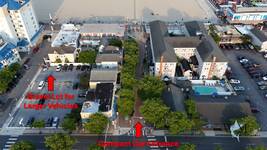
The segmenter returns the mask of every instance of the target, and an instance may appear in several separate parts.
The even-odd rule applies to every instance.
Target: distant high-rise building
[[[0,34],[6,41],[10,41],[12,43],[16,45],[18,42],[23,41],[27,41],[23,43],[28,43],[33,46],[35,38],[38,33],[40,27],[30,0],[0,0],[0,21],[1,23]]]

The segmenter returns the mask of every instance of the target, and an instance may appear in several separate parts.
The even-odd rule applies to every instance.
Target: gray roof
[[[207,32],[205,28],[204,24],[197,21],[189,21],[191,22],[186,22],[184,23],[190,36],[196,36],[197,31],[198,32],[202,32],[202,34],[207,35]]]
[[[214,57],[216,58],[215,62],[227,62],[227,59],[221,50],[216,44],[212,38],[208,35],[206,37],[202,38],[202,42],[197,46],[197,50],[199,54],[203,61],[204,62],[212,62]]]
[[[251,32],[262,42],[263,42],[267,41],[267,36],[264,32],[259,30],[255,28],[251,29]]]
[[[112,62],[118,62],[122,61],[122,55],[120,54],[112,53],[108,54],[104,53],[102,54],[98,54],[95,61],[96,63],[107,62],[105,61]]]
[[[156,62],[159,62],[162,56],[163,56],[164,63],[165,62],[177,62],[177,59],[174,51],[172,47],[166,42],[164,38],[169,36],[167,27],[164,22],[160,21],[154,21],[149,23],[150,27],[152,44],[154,52],[154,57]]]
[[[117,78],[117,73],[119,72],[115,69],[92,69],[91,72],[90,78],[90,82],[96,82],[107,83],[111,83],[116,82]]]
[[[61,45],[63,46],[58,47],[54,47],[52,48],[54,52],[57,52],[59,54],[71,54],[75,52],[76,48],[75,47],[67,46]]]
[[[208,123],[215,125],[222,125],[231,119],[242,117],[249,115],[251,115],[251,111],[249,103],[245,102],[236,103],[236,102],[231,103],[227,102],[201,102],[197,101],[196,103],[196,107],[198,112],[203,118],[207,119]]]
[[[198,46],[200,42],[201,42],[198,37],[165,37],[165,41],[169,44],[175,48],[185,48],[190,47],[188,48],[193,47],[197,47],[197,44]]]

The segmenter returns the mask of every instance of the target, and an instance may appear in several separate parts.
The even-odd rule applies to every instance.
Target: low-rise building
[[[250,34],[249,34],[251,38],[253,44],[258,46],[259,47],[261,51],[267,51],[267,33],[264,32],[255,28],[254,28],[250,30]]]
[[[97,68],[99,69],[92,69],[91,72],[89,84],[90,89],[95,89],[97,85],[97,84],[102,83],[113,83],[111,84],[116,85],[117,80],[118,70],[116,69],[101,69]]]
[[[98,52],[107,54],[112,53],[120,53],[120,51],[119,47],[113,46],[109,46],[111,45],[107,46],[101,46],[103,47],[98,50],[100,51]]]
[[[78,54],[78,49],[74,48],[76,47],[64,46],[65,45],[58,47],[54,47],[52,53],[48,53],[49,64],[50,63],[74,63]]]
[[[20,56],[16,48],[16,46],[10,43],[5,42],[4,40],[0,38],[0,70],[7,66],[8,66],[13,63],[15,63],[21,60]]]
[[[122,55],[120,54],[115,54],[117,53],[111,54],[113,53],[109,54],[105,54],[103,53],[101,54],[97,54],[96,60],[95,61],[97,66],[103,68],[115,68],[119,67],[120,64],[121,66],[122,60]]]
[[[111,83],[99,83],[96,85],[96,89],[92,91],[88,91],[87,95],[86,97],[87,101],[83,103],[82,109],[80,113],[82,120],[86,120],[90,118],[91,115],[97,113],[97,112],[101,113],[107,117],[111,119],[114,119],[116,114],[114,106],[115,106],[114,93],[115,95],[114,85]]]
[[[242,34],[239,33],[233,26],[229,25],[223,26],[219,25],[215,25],[215,32],[220,38],[219,44],[234,44],[241,43],[243,42],[242,38]]]

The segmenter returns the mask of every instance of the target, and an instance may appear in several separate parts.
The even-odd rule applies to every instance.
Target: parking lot
[[[257,83],[263,80],[262,76],[264,76],[267,72],[267,60],[259,53],[254,51],[248,50],[225,50],[224,52],[229,61],[229,65],[231,68],[231,72],[230,79],[235,79],[240,80],[240,83],[234,83],[231,85],[235,86],[244,87],[244,90],[236,91],[240,95],[244,95],[247,99],[247,101],[251,104],[252,112],[254,113],[261,125],[261,129],[265,131],[267,130],[267,112],[265,108],[267,107],[267,99],[265,96],[266,92],[267,94],[267,89],[265,89],[261,90]],[[247,59],[249,61],[247,61],[243,59]]]
[[[46,127],[51,127],[51,119],[56,117],[60,119],[56,125],[59,126],[65,115],[71,112],[71,109],[52,109],[48,107],[39,110],[29,109],[25,109],[24,104],[45,104],[45,105],[58,103],[63,104],[71,104],[80,103],[80,104],[84,101],[84,97],[79,97],[80,92],[81,92],[78,88],[77,84],[79,81],[79,76],[82,72],[89,71],[91,67],[85,66],[80,66],[74,67],[66,66],[62,66],[59,70],[58,67],[50,67],[46,69],[43,69],[36,79],[30,87],[29,91],[27,93],[31,92],[32,93],[40,95],[43,94],[50,94],[54,93],[54,95],[65,94],[74,95],[74,99],[70,100],[63,99],[61,100],[55,100],[47,99],[42,102],[38,99],[31,100],[26,98],[24,98],[22,103],[20,107],[16,112],[12,121],[9,125],[10,127],[29,126],[35,120],[45,120],[46,124]],[[48,92],[47,83],[47,78],[50,74],[55,77],[54,86],[54,92]],[[44,86],[39,87],[40,81],[44,81]]]

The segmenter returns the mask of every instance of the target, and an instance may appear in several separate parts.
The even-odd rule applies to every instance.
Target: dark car
[[[26,126],[31,126],[35,119],[34,117],[30,117],[26,124]]]
[[[76,70],[80,70],[81,69],[81,65],[77,65]]]
[[[53,119],[53,117],[50,118],[49,117],[46,123],[46,126],[49,127],[53,126],[52,125]]]
[[[67,71],[68,67],[67,63],[66,65],[65,63],[64,66],[62,68],[63,71]]]
[[[257,108],[251,108],[251,112],[253,113],[257,113],[262,112]]]
[[[87,65],[83,65],[81,68],[81,71],[85,71],[87,69]]]
[[[86,96],[86,92],[84,93],[79,93],[78,97],[81,98],[85,98]]]
[[[73,64],[70,64],[68,70],[71,71],[73,70],[74,66]]]
[[[39,105],[43,105],[45,103],[45,99],[40,99],[38,103]]]
[[[76,90],[78,89],[79,83],[75,83],[74,85],[73,83],[73,89]]]

